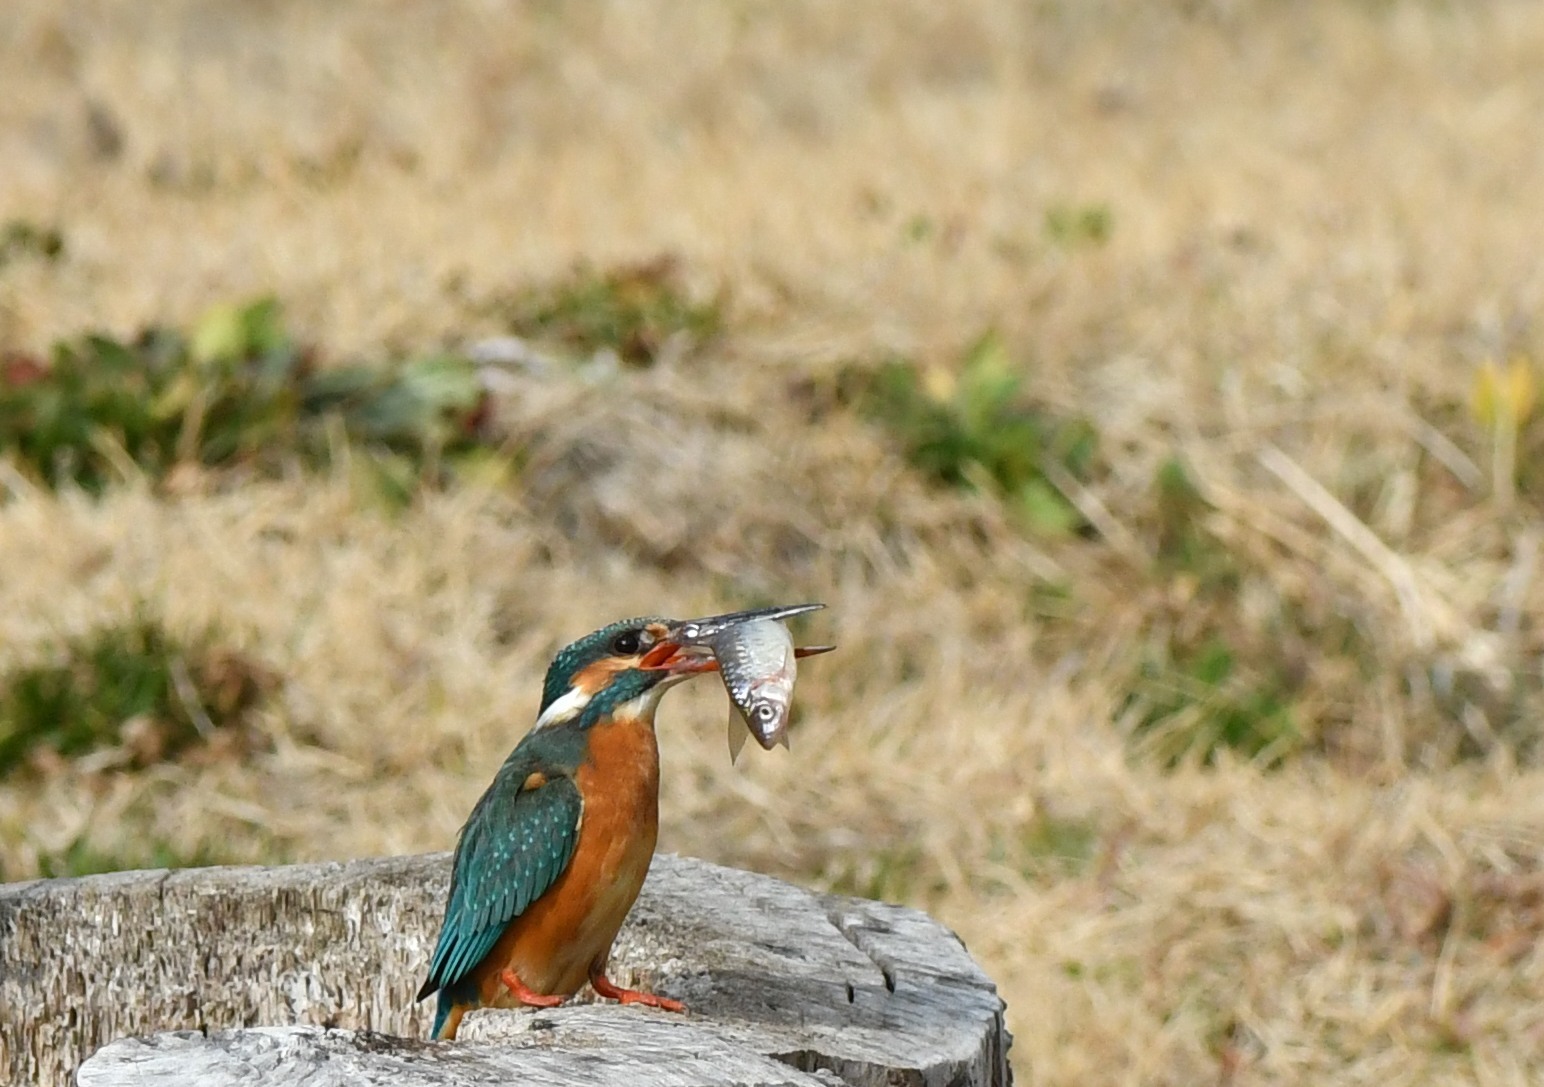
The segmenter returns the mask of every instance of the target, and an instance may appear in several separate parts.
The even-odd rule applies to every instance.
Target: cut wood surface
[[[115,1087],[120,1084],[192,1083],[229,1087],[239,1084],[299,1084],[320,1087],[389,1082],[395,1087],[519,1084],[523,1087],[596,1087],[626,1083],[649,1087],[693,1087],[712,1084],[734,1084],[738,1087],[833,1087],[844,1082],[831,1072],[802,1073],[775,1058],[751,1052],[718,1036],[712,1029],[691,1024],[639,1021],[643,1015],[623,1017],[610,1008],[578,1007],[565,1010],[565,1022],[551,1030],[533,1030],[512,1044],[466,1043],[441,1044],[372,1033],[309,1027],[253,1028],[205,1035],[197,1032],[165,1033],[113,1043],[79,1070],[80,1087]]]
[[[337,864],[128,873],[0,886],[0,1073],[15,1083],[65,1084],[76,1067],[82,1085],[391,1082],[402,1087],[448,1083],[619,1084],[999,1084],[1008,1082],[1006,1033],[997,992],[950,931],[918,911],[864,900],[813,894],[775,879],[661,854],[613,952],[612,977],[686,1001],[690,1015],[597,1003],[537,1011],[479,1011],[466,1016],[457,1043],[426,1043],[433,1002],[413,1003],[438,928],[448,876],[447,854]]]

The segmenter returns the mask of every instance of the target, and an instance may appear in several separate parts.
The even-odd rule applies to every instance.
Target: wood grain
[[[574,1004],[543,1011],[482,1010],[466,1016],[458,1043],[425,1043],[433,1003],[412,1004],[437,931],[448,872],[447,854],[340,864],[130,873],[0,886],[0,1073],[13,1083],[66,1084],[77,1065],[83,1085],[391,1082],[399,1087],[445,1083],[800,1084],[995,1085],[1009,1083],[1002,1002],[957,938],[927,915],[906,908],[806,891],[770,878],[669,855],[659,855],[612,954],[612,978],[688,1002],[686,1018],[634,1007]]]

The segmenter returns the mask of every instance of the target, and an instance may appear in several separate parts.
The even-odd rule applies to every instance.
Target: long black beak
[[[797,605],[760,608],[683,621],[675,625],[671,631],[671,638],[682,645],[703,644],[729,628],[751,621],[778,621],[824,608],[823,603],[808,603]]]
[[[712,642],[722,633],[736,626],[753,621],[777,621],[824,608],[822,602],[753,609],[682,621],[672,624],[666,637],[647,654],[639,666],[643,669],[690,673],[715,670],[718,665],[711,652]],[[804,646],[795,648],[795,656],[801,658],[831,651],[836,646]]]

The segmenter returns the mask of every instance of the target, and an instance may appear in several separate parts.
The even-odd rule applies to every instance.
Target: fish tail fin
[[[731,766],[735,764],[744,746],[749,733],[749,727],[737,713],[735,707],[731,705],[728,712],[727,727],[727,734],[728,744],[731,760]]]

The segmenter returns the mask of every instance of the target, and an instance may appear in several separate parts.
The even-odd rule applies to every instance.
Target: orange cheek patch
[[[526,778],[522,784],[522,790],[529,792],[540,788],[546,784],[548,779],[546,775],[539,771],[534,771]]]
[[[607,658],[588,665],[574,677],[573,685],[591,696],[606,688],[615,674],[627,670],[633,666],[631,660],[620,660],[613,658]]]

